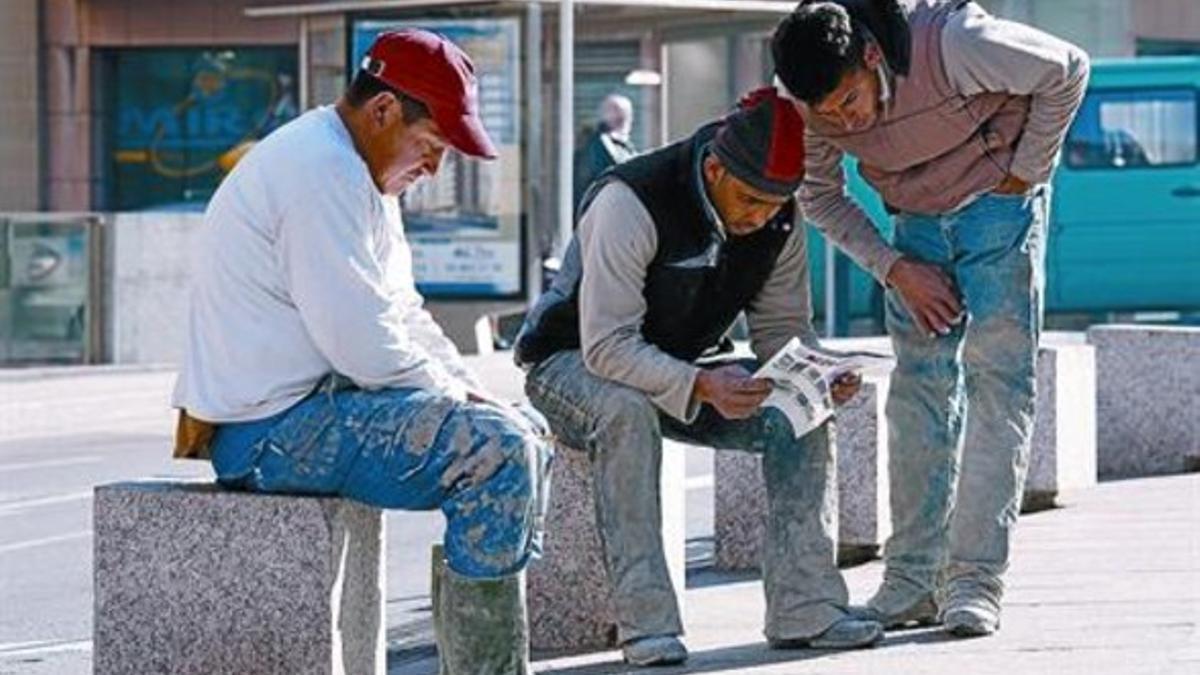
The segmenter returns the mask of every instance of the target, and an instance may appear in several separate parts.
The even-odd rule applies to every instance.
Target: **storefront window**
[[[297,61],[294,47],[219,49],[125,49],[107,53],[101,78],[104,102],[105,129],[101,143],[101,156],[105,166],[104,182],[105,208],[112,210],[203,208],[222,178],[252,144],[299,113],[296,92]]]
[[[41,363],[80,363],[92,361],[98,356],[94,333],[99,300],[94,282],[99,221],[92,217],[52,214],[17,219],[0,217],[0,364]]]
[[[351,64],[354,71],[376,36],[383,31],[404,28],[421,28],[439,33],[455,43],[472,58],[479,84],[479,102],[481,119],[500,156],[495,161],[483,161],[448,152],[437,175],[414,184],[401,198],[406,231],[413,251],[413,270],[418,289],[429,298],[518,298],[522,291],[523,256],[521,246],[522,199],[520,25],[516,18],[493,19],[362,21],[354,23]]]

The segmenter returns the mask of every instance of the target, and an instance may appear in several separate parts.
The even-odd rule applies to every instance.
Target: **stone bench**
[[[1200,470],[1200,327],[1174,327],[1139,325],[1099,325],[1088,329],[1087,342],[1095,347],[1097,394],[1098,469],[1101,479],[1135,478]]]
[[[1038,409],[1023,511],[1054,507],[1061,497],[1096,483],[1095,378],[1091,349],[1077,336],[1054,334],[1046,337],[1038,355]],[[839,505],[837,526],[839,564],[853,564],[877,555],[890,533],[887,433],[885,411],[889,376],[866,377],[861,391],[839,413],[834,435],[837,451]],[[714,473],[715,565],[722,570],[758,569],[765,532],[766,499],[760,458],[746,452],[718,451]],[[877,338],[826,342],[834,349],[868,349],[888,353],[891,347]]]
[[[1096,377],[1094,350],[1078,334],[1046,334],[1043,339],[1037,363],[1038,391],[1036,418],[1022,510],[1027,513],[1061,505],[1079,491],[1097,484]]]
[[[887,394],[887,377],[868,376],[856,396],[841,409],[833,434],[837,450],[839,508],[837,513],[838,555],[840,564],[848,564],[875,557],[880,545],[890,533],[887,475],[887,446],[883,412]],[[740,451],[718,450],[715,457],[714,476],[714,503],[715,567],[725,570],[745,570],[759,568],[765,534],[766,492],[761,470],[762,461],[759,455]]]
[[[595,520],[595,507],[589,461],[585,452],[559,444],[552,467],[550,505],[547,518],[543,557],[529,565],[526,578],[531,647],[542,652],[582,652],[612,648],[616,642],[616,628]],[[685,446],[665,439],[660,483],[663,517],[663,537],[668,565],[682,609],[686,558],[685,487]],[[494,352],[464,357],[466,362],[501,400],[523,400],[524,375],[514,364],[510,352]]]
[[[531,646],[534,650],[565,653],[604,650],[616,646],[616,629],[610,586],[605,573],[598,530],[596,524],[592,474],[587,453],[559,444],[553,464],[550,503],[547,519],[543,558],[532,562],[527,571],[527,591]],[[682,612],[685,581],[685,451],[679,445],[667,440],[664,444],[660,484],[663,524],[663,538],[668,566]]]
[[[381,511],[341,499],[275,496],[226,491],[208,483],[138,482],[97,486],[94,503],[94,672],[105,675],[163,673],[327,675],[385,673],[383,532]]]

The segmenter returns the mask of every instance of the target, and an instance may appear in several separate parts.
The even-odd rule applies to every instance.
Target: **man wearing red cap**
[[[746,312],[754,355],[766,360],[796,335],[813,346],[805,233],[795,222],[794,194],[803,176],[802,121],[792,105],[767,89],[752,94],[727,118],[701,128],[694,136],[611,168],[584,196],[577,232],[553,285],[531,311],[516,345],[516,359],[528,372],[526,392],[560,438],[592,456],[597,512],[625,660],[638,666],[676,663],[686,659],[680,618],[662,550],[658,485],[663,436],[763,454],[769,506],[764,571],[767,610],[765,634],[773,648],[870,646],[881,637],[880,624],[848,616],[846,587],[836,567],[833,538],[834,464],[825,426],[797,439],[787,419],[775,409],[759,409],[772,385],[749,375],[754,364],[727,361],[697,365],[697,360],[718,351],[739,313]],[[856,379],[834,386],[834,399],[841,404],[855,393]]]
[[[436,173],[447,146],[479,158],[497,156],[477,114],[475,78],[470,60],[449,41],[421,30],[381,34],[372,46],[350,88],[335,105],[312,110],[269,135],[239,162],[212,198],[205,215],[204,269],[193,287],[187,352],[173,403],[184,411],[181,428],[208,430],[183,451],[209,451],[221,485],[262,492],[338,495],[381,507],[444,511],[446,568],[439,571],[438,636],[445,673],[528,673],[520,571],[539,550],[548,453],[543,422],[536,413],[496,403],[466,368],[452,344],[424,310],[411,273],[411,253],[404,238],[397,196],[418,179]]]

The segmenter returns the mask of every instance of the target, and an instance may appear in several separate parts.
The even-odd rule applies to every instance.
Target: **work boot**
[[[533,672],[528,659],[528,635],[523,574],[516,574],[496,579],[472,579],[456,573],[435,555],[435,578],[432,596],[435,634],[438,650],[441,675],[528,675]]]
[[[938,621],[938,607],[932,592],[919,592],[915,593],[910,590],[902,590],[886,581],[865,606],[853,606],[849,608],[850,614],[856,618],[877,621],[887,630],[935,625]]]
[[[848,616],[837,621],[823,632],[815,636],[806,638],[769,638],[768,645],[771,649],[783,650],[808,648],[817,649],[853,649],[871,647],[883,638],[883,628],[879,622]]]
[[[658,666],[673,665],[683,663],[687,658],[688,652],[681,640],[672,635],[663,635],[636,638],[623,644],[622,649],[625,661],[630,665],[641,666]]]

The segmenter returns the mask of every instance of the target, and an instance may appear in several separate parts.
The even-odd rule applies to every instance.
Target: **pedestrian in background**
[[[599,107],[596,127],[585,135],[574,154],[574,189],[573,208],[577,212],[581,199],[591,183],[610,167],[623,162],[636,155],[637,151],[630,138],[634,114],[631,100],[623,95],[611,94],[604,98]]]

